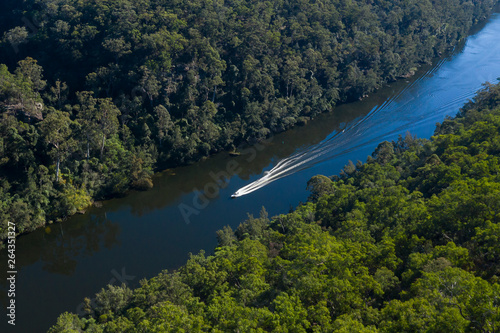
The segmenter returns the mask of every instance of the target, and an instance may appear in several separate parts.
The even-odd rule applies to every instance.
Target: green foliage
[[[229,226],[217,233],[219,244],[213,255],[206,256],[204,252],[194,255],[175,273],[164,272],[150,280],[141,282],[141,287],[133,291],[116,286],[100,293],[90,318],[80,319],[63,313],[51,332],[82,327],[85,332],[103,331],[145,332],[398,332],[496,332],[500,324],[499,243],[500,180],[498,170],[500,123],[500,86],[487,86],[454,120],[448,119],[438,128],[432,140],[417,140],[409,135],[393,143],[383,142],[366,164],[351,166],[338,177],[315,176],[308,184],[312,194],[311,201],[299,206],[294,212],[269,219],[264,208],[258,219],[251,216],[233,232]],[[486,161],[486,167],[477,171],[477,161]],[[480,135],[485,128],[489,135]]]
[[[239,0],[226,2],[146,0],[81,1],[73,0],[6,0],[0,18],[0,63],[8,63],[0,66],[0,166],[3,202],[12,203],[23,210],[22,217],[3,208],[1,216],[23,225],[20,231],[27,232],[49,221],[58,220],[82,209],[92,201],[123,193],[131,187],[144,190],[153,187],[152,171],[190,162],[242,143],[258,141],[273,133],[283,131],[322,112],[332,111],[337,103],[361,99],[387,82],[414,74],[417,67],[456,45],[477,21],[486,18],[495,0],[449,1],[324,1],[274,2]],[[381,165],[390,164],[394,154],[388,143],[374,153]],[[475,160],[475,172],[487,172],[492,166],[488,160]],[[243,232],[258,238],[261,220],[257,219]],[[444,183],[428,179],[419,191],[428,192],[428,187],[443,188]],[[314,200],[329,190],[326,182],[323,187],[312,186]],[[451,179],[461,173],[455,168],[435,176]],[[422,174],[440,166],[433,160],[421,169]],[[485,122],[476,130],[490,133],[492,124]],[[351,161],[343,171],[350,176],[356,169]],[[75,191],[80,191],[78,204],[67,198]],[[36,173],[42,166],[49,171],[42,176]],[[18,26],[19,22],[30,22],[29,28]],[[449,158],[460,156],[458,149]],[[15,58],[23,59],[16,64],[10,61]]]
[[[51,333],[80,333],[85,326],[81,319],[79,319],[77,315],[68,313],[64,313],[57,319],[57,324],[50,328],[48,332]]]
[[[42,69],[35,60],[28,58],[19,63],[13,75],[4,65],[0,65],[0,107],[2,111],[0,125],[0,190],[2,224],[0,228],[0,239],[6,239],[6,225],[8,221],[16,221],[17,231],[23,233],[31,231],[47,222],[57,220],[85,209],[92,204],[93,200],[124,192],[132,186],[141,189],[152,188],[151,179],[155,157],[151,143],[146,142],[138,148],[119,139],[120,126],[122,133],[127,133],[127,127],[119,124],[120,111],[110,98],[94,98],[92,91],[77,93],[77,104],[73,106],[67,105],[63,106],[64,111],[54,108],[65,100],[65,85],[58,81],[50,90],[51,97],[46,99],[55,106],[46,105],[39,92],[47,85],[42,75]]]
[[[114,313],[118,312],[124,309],[132,296],[132,291],[124,285],[118,286],[108,285],[106,290],[102,289],[96,296],[96,302],[95,311],[100,320],[106,322],[110,316]]]

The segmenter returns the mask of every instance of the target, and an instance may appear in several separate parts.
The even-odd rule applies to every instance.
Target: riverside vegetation
[[[142,189],[152,187],[151,175],[158,169],[187,163],[224,149],[232,149],[244,142],[253,142],[307,120],[321,112],[332,111],[336,104],[361,98],[387,82],[412,74],[420,63],[427,63],[465,38],[472,25],[488,16],[496,0],[362,1],[358,0],[294,1],[114,0],[77,1],[73,0],[4,0],[0,14],[0,73],[0,239],[6,238],[6,221],[14,221],[20,234],[82,210],[96,200],[123,193],[131,187]]]
[[[149,280],[142,280],[139,289],[131,290],[125,286],[109,286],[97,294],[94,302],[87,301],[86,316],[82,318],[70,313],[62,314],[49,332],[392,332],[497,332],[500,324],[500,85],[488,85],[453,118],[439,124],[431,140],[417,139],[409,135],[394,142],[381,142],[366,163],[348,163],[338,177],[314,176],[307,185],[311,193],[308,203],[300,204],[294,212],[269,219],[264,209],[258,218],[250,217],[234,231],[227,227],[217,233],[219,244],[212,255],[206,256],[204,252],[194,255],[176,272],[164,272]]]

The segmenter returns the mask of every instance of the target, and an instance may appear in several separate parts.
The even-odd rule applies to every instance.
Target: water
[[[186,262],[189,252],[196,253],[202,248],[210,252],[216,244],[215,231],[226,225],[235,227],[246,218],[247,212],[257,215],[261,207],[265,206],[271,215],[286,213],[290,208],[307,199],[306,182],[316,174],[335,175],[349,161],[365,160],[381,140],[393,140],[409,131],[419,137],[431,137],[436,123],[443,120],[446,115],[454,115],[460,106],[473,96],[484,81],[497,82],[500,71],[500,17],[495,13],[484,27],[470,37],[449,56],[436,62],[433,66],[423,66],[414,78],[395,82],[362,101],[340,106],[331,114],[322,115],[304,127],[298,127],[276,136],[268,142],[242,150],[241,156],[233,157],[223,153],[193,165],[166,171],[157,175],[154,180],[155,188],[146,192],[132,192],[126,197],[105,202],[101,208],[93,208],[83,215],[77,215],[62,224],[55,224],[22,237],[17,240],[16,262],[18,269],[16,288],[16,329],[6,324],[6,315],[0,322],[0,332],[45,332],[63,311],[78,312],[84,297],[91,297],[107,284],[127,283],[132,287],[138,286],[140,279],[152,277],[164,269],[174,269]],[[7,302],[6,267],[7,257],[4,249],[0,254],[0,302],[4,310]],[[233,199],[229,197],[239,189],[244,196]]]

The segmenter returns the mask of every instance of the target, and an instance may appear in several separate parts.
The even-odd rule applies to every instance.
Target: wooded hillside
[[[488,16],[495,0],[381,1],[289,1],[107,0],[80,1],[74,0],[7,0],[0,16],[0,64],[0,94],[0,221],[16,221],[19,232],[25,232],[83,209],[95,200],[123,193],[131,187],[142,189],[152,187],[151,176],[154,170],[190,162],[224,149],[231,149],[243,142],[253,142],[307,120],[321,112],[332,111],[337,103],[358,99],[389,81],[412,74],[420,63],[429,62],[464,38],[472,25]],[[0,237],[5,237],[5,226],[1,224]]]
[[[95,302],[88,302],[86,319],[65,312],[49,332],[171,332],[497,332],[500,325],[500,87],[488,85],[453,119],[448,119],[439,126],[431,140],[418,139],[408,136],[392,143],[382,142],[365,164],[349,162],[339,177],[316,176],[309,181],[310,201],[298,207],[294,212],[269,219],[264,209],[259,218],[250,217],[234,231],[228,227],[218,232],[219,245],[213,255],[196,254],[176,272],[164,272],[150,280],[143,280],[139,289],[131,290],[124,286],[109,286],[98,294]]]

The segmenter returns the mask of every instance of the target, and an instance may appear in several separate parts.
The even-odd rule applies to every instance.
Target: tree
[[[383,165],[389,163],[392,159],[394,156],[394,148],[392,144],[386,141],[379,144],[372,155],[373,157]]]
[[[71,138],[72,132],[70,127],[72,122],[69,117],[68,113],[55,110],[48,114],[44,120],[40,124],[41,131],[47,143],[53,147],[49,154],[56,160],[56,182],[59,182],[60,163],[66,158],[68,154],[74,146],[74,140]]]
[[[304,308],[299,298],[295,296],[290,296],[286,293],[282,293],[275,298],[273,302],[276,316],[276,325],[279,331],[286,332],[307,332],[307,329],[312,325],[306,320],[307,312]]]
[[[146,66],[142,66],[140,69],[142,72],[142,76],[140,80],[139,79],[139,84],[143,92],[147,95],[151,105],[153,105],[154,98],[158,97],[161,86],[155,75]]]
[[[18,61],[18,67],[15,72],[17,76],[21,76],[29,82],[31,87],[34,91],[38,93],[44,89],[46,85],[46,81],[43,78],[42,71],[43,73],[43,68],[39,65],[35,59],[29,57],[24,60]]]
[[[29,35],[28,31],[27,31],[26,27],[22,26],[24,27],[16,27],[9,30],[4,33],[4,40],[12,45],[12,46],[16,52],[16,53],[20,51],[19,50],[18,46],[22,44],[27,43]]]
[[[48,333],[77,333],[81,332],[85,325],[78,317],[76,314],[71,314],[66,312],[59,317],[55,325],[49,329]]]
[[[160,106],[156,106],[154,110],[157,118],[156,125],[158,132],[158,138],[160,147],[162,147],[163,142],[165,138],[169,138],[169,132],[174,128],[174,124],[168,111],[163,105],[158,105]]]
[[[124,284],[121,286],[108,285],[106,289],[102,289],[96,296],[96,304],[95,309],[98,314],[106,314],[110,312],[119,312],[126,307],[128,303],[132,296],[132,291]]]
[[[118,38],[114,38],[106,39],[102,44],[103,47],[110,52],[114,54],[115,58],[115,62],[118,63],[118,60],[122,57],[128,54],[132,54],[131,48],[131,44],[125,41],[125,40],[122,35],[122,37]]]
[[[68,99],[68,94],[69,90],[68,85],[64,82],[59,81],[61,80],[56,80],[55,85],[50,87],[49,93],[47,93],[45,97],[54,107],[61,108],[63,105]]]
[[[79,122],[81,126],[83,136],[85,137],[86,145],[86,157],[88,161],[90,158],[90,146],[92,139],[96,134],[95,126],[93,122],[96,111],[96,107],[97,101],[93,96],[93,92],[84,91],[77,93],[77,97],[79,104],[75,106],[75,109],[77,117],[77,122]]]
[[[106,139],[117,133],[118,128],[119,126],[118,117],[120,113],[119,109],[115,106],[110,98],[104,99],[98,99],[98,105],[96,111],[95,120],[100,132],[101,140],[100,156],[102,160]]]
[[[234,233],[234,232],[230,226],[226,226],[221,230],[217,231],[217,235],[218,245],[221,246],[230,246],[234,244],[237,239]]]

